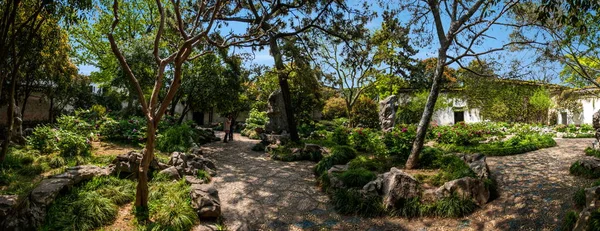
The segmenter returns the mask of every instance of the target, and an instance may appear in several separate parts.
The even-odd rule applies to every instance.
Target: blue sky
[[[485,57],[486,59],[491,58],[507,65],[499,68],[500,72],[508,69],[508,63],[515,60],[523,66],[525,73],[527,68],[533,69],[534,74],[539,67],[532,65],[535,55],[533,51],[529,51],[511,52],[503,51],[493,53]],[[510,30],[505,28],[493,27],[488,33],[489,36],[482,45],[475,48],[480,51],[499,47],[509,41]],[[244,63],[245,66],[250,66],[254,64],[273,66],[273,58],[270,56],[268,48],[263,50],[254,52],[252,58]],[[438,44],[435,38],[431,43],[424,47],[416,47],[419,51],[414,57],[418,59],[423,59],[437,56],[437,48]],[[94,67],[89,65],[79,65],[79,73],[87,75],[98,69]],[[382,19],[379,16],[367,25],[370,29],[374,30],[380,27]],[[232,31],[239,31],[246,29],[240,25],[230,24]],[[235,48],[235,52],[251,53],[250,49],[246,48]],[[411,18],[406,14],[402,14],[399,19],[404,23]],[[362,1],[350,1],[350,4],[356,7]],[[560,70],[559,64],[550,64],[555,70]],[[372,6],[376,11],[381,12],[381,8],[375,4]],[[433,30],[433,25],[426,25],[432,32]],[[417,35],[411,33],[411,38],[416,39]],[[552,71],[550,75],[557,75],[557,71]],[[449,20],[444,18],[445,24],[449,24]],[[458,65],[454,64],[452,68],[458,68]],[[558,81],[556,77],[552,82]],[[469,63],[465,60],[464,65]],[[446,25],[446,30],[448,25]]]

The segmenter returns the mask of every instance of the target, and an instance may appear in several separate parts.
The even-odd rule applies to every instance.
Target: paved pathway
[[[351,216],[339,216],[333,209],[326,194],[318,190],[312,171],[314,162],[288,162],[272,161],[262,153],[251,151],[251,147],[257,142],[235,134],[235,141],[225,144],[221,142],[212,143],[206,146],[207,156],[215,160],[218,168],[218,174],[214,179],[220,195],[225,225],[233,231],[245,225],[251,230],[443,230],[555,230],[564,215],[573,205],[571,198],[578,187],[589,184],[589,180],[579,179],[569,175],[568,168],[579,156],[583,156],[583,149],[591,144],[592,139],[557,139],[558,146],[518,155],[501,157],[488,157],[488,165],[499,183],[500,197],[467,217],[456,219],[422,218],[409,220],[402,218],[387,217],[370,219]]]

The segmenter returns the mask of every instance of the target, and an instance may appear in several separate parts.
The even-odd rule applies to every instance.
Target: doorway
[[[464,111],[454,111],[454,124],[456,124],[460,122],[463,122],[464,120]]]

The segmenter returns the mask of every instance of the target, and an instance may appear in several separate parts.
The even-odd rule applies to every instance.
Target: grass
[[[600,150],[596,150],[590,147],[587,147],[584,151],[587,156],[593,156],[599,158],[600,158]]]
[[[454,155],[450,154],[449,155],[445,155],[436,160],[435,163],[436,166],[441,166],[439,173],[435,175],[430,179],[432,184],[436,186],[440,186],[446,182],[458,179],[465,177],[476,177],[475,173],[471,169],[467,164],[458,157]]]
[[[371,195],[363,196],[358,190],[352,189],[336,189],[332,194],[332,201],[336,210],[340,213],[347,215],[354,214],[363,216],[368,217],[373,217],[380,216],[385,214],[385,210],[383,206],[382,199],[379,195]]]
[[[206,183],[208,183],[212,180],[210,174],[209,175],[206,171],[202,170],[198,170],[197,174],[197,178],[202,180]]]
[[[368,156],[364,155],[360,155],[348,162],[349,169],[365,169],[370,171],[379,172],[383,172],[387,170],[392,167],[390,159],[386,158],[374,157],[372,158]]]
[[[348,169],[348,170],[344,172],[339,174],[338,177],[344,184],[346,187],[355,188],[361,188],[368,183],[376,178],[376,174],[366,169],[362,168],[357,168],[359,169]]]
[[[153,230],[187,230],[191,229],[198,219],[197,215],[191,206],[190,187],[184,180],[181,180],[176,182],[166,181],[157,181],[151,182],[149,190],[150,192],[149,216],[153,222],[145,224],[140,224],[140,228],[143,228]]]
[[[575,226],[578,219],[578,214],[574,211],[569,211],[565,216],[563,219],[563,221],[559,229],[561,231],[572,231]]]
[[[581,208],[585,207],[586,203],[586,198],[585,189],[581,188],[577,190],[573,197],[574,205],[575,203],[576,207]]]

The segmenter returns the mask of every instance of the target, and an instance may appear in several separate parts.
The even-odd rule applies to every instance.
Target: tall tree
[[[510,47],[511,43],[505,43],[499,47],[485,48],[479,48],[488,37],[492,28],[510,26],[505,20],[505,16],[520,1],[516,0],[502,1],[495,0],[491,1],[487,0],[464,1],[458,0],[422,0],[399,4],[398,12],[408,12],[411,16],[411,24],[414,30],[422,35],[425,40],[424,44],[434,43],[437,47],[437,61],[429,94],[425,108],[417,128],[417,135],[412,147],[410,155],[406,163],[406,168],[411,169],[417,166],[420,152],[423,146],[427,130],[433,114],[435,105],[442,87],[445,66],[455,63],[462,67],[463,62],[490,53],[503,50]],[[433,31],[428,31],[428,28],[433,28]],[[433,37],[437,39],[432,41]]]

